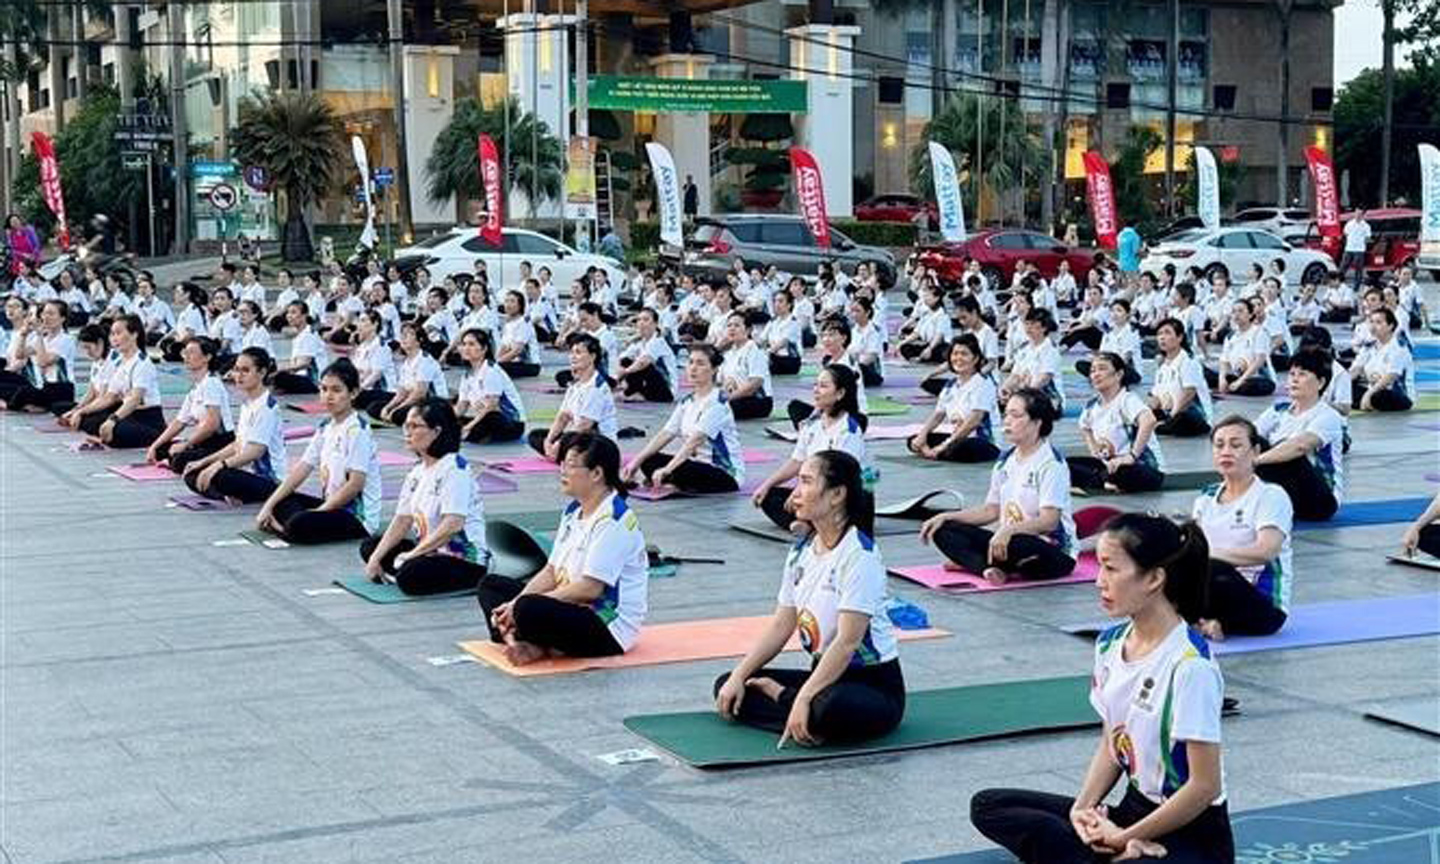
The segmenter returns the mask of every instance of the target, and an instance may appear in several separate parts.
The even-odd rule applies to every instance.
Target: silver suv
[[[831,248],[821,249],[803,220],[797,216],[758,214],[734,214],[699,218],[683,251],[671,245],[661,247],[659,257],[663,263],[678,265],[683,272],[701,279],[724,278],[737,258],[743,259],[747,267],[766,268],[773,264],[781,271],[815,278],[822,262],[830,262],[850,270],[861,261],[874,264],[881,286],[887,289],[896,283],[896,263],[892,253],[884,248],[858,245],[831,226]]]

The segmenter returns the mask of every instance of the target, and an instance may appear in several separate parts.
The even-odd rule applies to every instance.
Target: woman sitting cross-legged
[[[924,522],[920,534],[922,542],[933,542],[948,559],[995,584],[1002,584],[1013,577],[1032,580],[1056,579],[1074,571],[1077,549],[1070,494],[1070,473],[1066,462],[1048,441],[1056,415],[1049,397],[1035,389],[1021,389],[1007,399],[1003,420],[1005,439],[1013,446],[994,465],[987,497],[981,506],[938,514]],[[1000,524],[993,532],[983,527],[996,522]]]
[[[744,468],[738,430],[725,393],[716,386],[715,378],[721,362],[721,352],[713,345],[698,342],[690,348],[686,371],[694,391],[681,399],[664,426],[623,469],[622,480],[633,485],[640,476],[655,487],[667,484],[688,493],[718,493],[738,491],[744,480]],[[661,450],[677,438],[681,444],[673,456]]]
[[[622,397],[628,400],[666,403],[674,401],[676,388],[675,378],[677,363],[674,353],[659,331],[659,315],[654,309],[641,309],[635,318],[637,335],[620,355],[618,363],[621,371],[617,375],[617,385],[622,391]]]
[[[407,473],[392,520],[383,535],[363,539],[359,549],[366,575],[373,581],[392,581],[406,595],[425,595],[473,589],[487,573],[488,560],[483,503],[476,478],[465,459],[458,452],[461,440],[460,427],[450,403],[433,397],[408,408],[402,425],[406,445],[421,461]]]
[[[1235,856],[1222,769],[1220,722],[1225,682],[1204,638],[1186,624],[1200,614],[1207,578],[1207,547],[1204,534],[1195,524],[1176,525],[1161,517],[1125,513],[1109,523],[1097,542],[1099,602],[1107,615],[1125,620],[1099,634],[1095,648],[1090,701],[1103,722],[1102,734],[1076,798],[1020,789],[985,789],[971,798],[970,819],[977,830],[1027,864],[1094,864],[1107,861],[1180,862],[1187,864],[1233,864]],[[1107,807],[1104,801],[1122,775],[1128,781],[1120,804]]]
[[[615,403],[610,383],[603,374],[604,356],[599,342],[594,336],[583,333],[573,333],[567,339],[572,380],[567,387],[558,412],[548,429],[532,429],[526,437],[530,447],[550,461],[559,463],[562,457],[560,445],[563,434],[592,431],[613,441],[619,432]]]
[[[79,430],[97,437],[111,448],[146,448],[157,439],[166,426],[157,370],[144,351],[144,324],[137,315],[122,315],[114,320],[110,327],[110,340],[115,353],[114,365],[107,379],[107,391],[97,399],[76,409],[75,423]]]
[[[462,424],[462,437],[470,443],[501,443],[519,440],[524,435],[526,419],[524,406],[518,389],[502,366],[495,361],[495,351],[492,336],[487,330],[477,328],[464,331],[459,340],[459,355],[468,368],[460,382],[456,410]]]
[[[237,357],[230,373],[242,398],[238,421],[232,443],[210,455],[188,463],[183,480],[192,491],[212,499],[227,499],[246,504],[263,502],[272,494],[287,471],[288,459],[278,403],[266,386],[267,379],[275,372],[275,362],[262,348],[245,348]]]
[[[1128,388],[1139,381],[1139,375],[1116,353],[1102,352],[1094,356],[1089,373],[1091,383],[1097,394],[1082,412],[1078,425],[1089,454],[1067,458],[1074,485],[1089,491],[1108,489],[1120,492],[1142,492],[1159,490],[1164,483],[1163,460],[1158,439],[1154,435],[1157,422],[1153,413],[1143,400]]]
[[[955,376],[941,392],[934,412],[919,433],[907,441],[910,451],[924,459],[964,463],[991,462],[1000,454],[994,440],[997,398],[997,389],[992,379],[982,371],[986,359],[977,339],[973,334],[966,333],[955,338],[950,345],[948,365]],[[937,431],[942,424],[948,424],[953,428],[947,433]]]
[[[431,398],[448,399],[449,394],[444,372],[437,360],[424,350],[421,340],[421,326],[413,321],[401,324],[399,344],[403,359],[398,368],[396,390],[388,400],[382,403],[378,400],[371,402],[367,410],[372,418],[394,424],[401,423],[409,408]]]
[[[779,746],[791,741],[803,746],[871,740],[892,731],[903,719],[906,694],[893,627],[885,612],[886,571],[869,529],[869,494],[863,490],[862,465],[848,453],[826,449],[807,458],[801,466],[793,499],[797,518],[815,527],[811,534],[796,544],[787,555],[775,610],[769,627],[732,671],[719,677],[714,684],[716,709],[724,718],[781,734]],[[802,649],[811,655],[809,670],[766,667],[797,632]]]
[[[476,593],[493,642],[504,644],[506,658],[516,666],[556,654],[582,658],[622,654],[633,646],[647,613],[648,559],[644,535],[621,490],[619,449],[611,439],[592,433],[566,434],[559,447],[561,492],[573,499],[566,505],[547,564],[526,583],[489,575],[481,581]]]
[[[1351,365],[1352,385],[1352,407],[1356,410],[1388,412],[1409,410],[1413,404],[1411,393],[1414,369],[1414,361],[1410,348],[1402,342],[1397,331],[1398,323],[1394,311],[1382,306],[1370,312],[1368,316],[1373,342],[1362,348]]]
[[[1185,326],[1178,318],[1163,319],[1157,326],[1156,337],[1159,354],[1155,377],[1147,402],[1158,421],[1155,434],[1183,437],[1199,436],[1209,431],[1212,412],[1211,396],[1202,365],[1191,353]]]
[[[1255,461],[1257,476],[1285,489],[1293,504],[1295,518],[1304,521],[1327,521],[1338,511],[1343,491],[1343,460],[1344,420],[1322,397],[1333,371],[1333,363],[1328,353],[1318,349],[1306,349],[1296,353],[1287,374],[1288,401],[1278,403],[1262,413],[1255,423],[1260,435],[1269,445]]]
[[[183,474],[188,463],[213,453],[234,441],[234,426],[229,392],[217,371],[220,363],[218,343],[207,337],[190,337],[181,348],[182,362],[194,383],[174,417],[146,452],[146,460],[151,463],[167,462],[172,471]]]

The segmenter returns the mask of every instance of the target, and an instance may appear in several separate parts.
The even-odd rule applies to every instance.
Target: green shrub
[[[637,253],[643,253],[650,252],[658,248],[660,243],[660,226],[658,221],[637,221],[630,224],[630,249]]]
[[[904,247],[916,245],[917,240],[917,227],[912,223],[863,221],[847,219],[830,221],[832,225],[858,244],[891,247]]]

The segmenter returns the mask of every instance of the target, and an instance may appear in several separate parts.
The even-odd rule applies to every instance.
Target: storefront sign
[[[589,108],[596,109],[653,112],[767,113],[805,113],[808,108],[807,82],[788,80],[718,80],[615,76],[594,76],[589,79]]]

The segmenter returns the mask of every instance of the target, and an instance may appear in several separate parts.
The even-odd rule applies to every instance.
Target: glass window
[[[741,222],[727,225],[726,228],[736,241],[746,243],[756,243],[761,242],[760,238],[761,228],[760,224],[756,222]]]
[[[557,247],[554,241],[547,237],[521,234],[515,236],[517,250],[520,254],[541,255],[554,255]]]
[[[1180,35],[1182,39],[1206,39],[1209,34],[1209,17],[1207,8],[1186,7],[1181,7],[1180,18]]]
[[[993,248],[1021,250],[1029,248],[1025,234],[1017,232],[1006,233],[998,234],[992,237],[988,244]]]
[[[1273,235],[1263,232],[1246,232],[1254,248],[1279,251],[1284,249],[1284,243],[1278,238]]]
[[[1276,211],[1269,209],[1253,209],[1240,212],[1235,215],[1234,221],[1240,223],[1265,221],[1273,218],[1277,215]]]
[[[1222,235],[1216,238],[1214,245],[1223,249],[1249,249],[1253,248],[1250,242],[1250,232],[1236,232]]]
[[[516,235],[506,233],[503,237],[503,247],[499,248],[486,242],[477,235],[465,241],[461,246],[464,250],[473,254],[484,254],[502,251],[508,254],[517,253]]]
[[[786,221],[780,222],[762,222],[761,233],[761,242],[772,245],[795,246],[811,246],[812,242],[808,232],[802,223]]]

